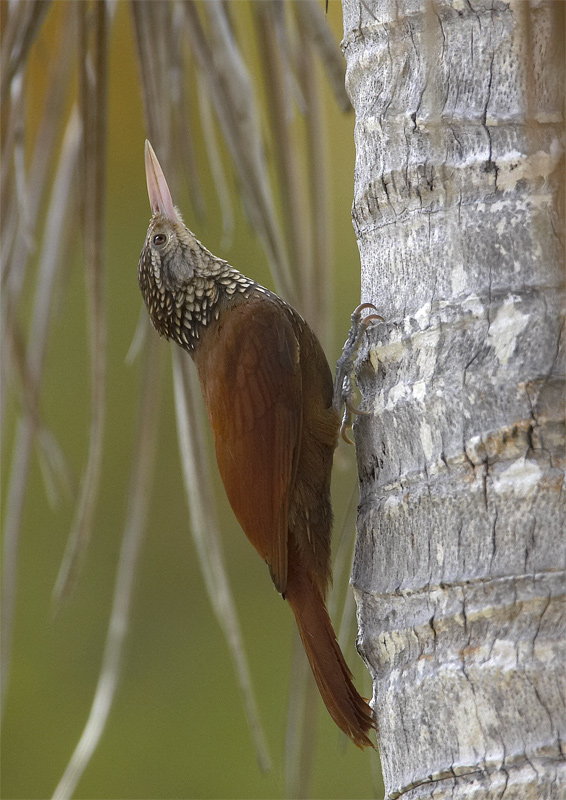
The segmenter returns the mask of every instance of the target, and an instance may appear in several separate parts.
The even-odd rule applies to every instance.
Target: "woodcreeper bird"
[[[340,412],[344,403],[354,412],[350,399],[353,356],[364,328],[376,315],[361,320],[360,306],[352,316],[353,326],[338,369],[335,401],[330,368],[316,336],[300,314],[279,297],[210,253],[183,223],[151,145],[146,141],[145,154],[146,176],[152,215],[139,263],[139,285],[156,332],[186,349],[196,365],[213,434],[218,466],[231,507],[251,543],[268,566],[275,587],[291,606],[312,671],[325,705],[339,728],[359,747],[374,746],[367,735],[374,724],[371,708],[355,689],[326,608],[325,599],[331,575],[330,550],[332,519],[330,480],[333,456],[340,430]]]

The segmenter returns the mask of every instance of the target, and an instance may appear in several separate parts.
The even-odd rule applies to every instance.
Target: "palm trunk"
[[[387,797],[420,798],[563,798],[566,794],[566,649],[564,501],[563,312],[564,4],[555,2],[505,3],[494,0],[343,0],[347,86],[356,114],[356,165],[353,216],[362,262],[362,300],[373,302],[387,322],[369,332],[369,345],[361,353],[358,378],[371,416],[359,419],[356,429],[361,495],[353,581],[360,617],[359,649],[373,675],[380,748]]]

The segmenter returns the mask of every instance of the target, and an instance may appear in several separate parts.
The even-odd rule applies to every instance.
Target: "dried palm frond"
[[[133,457],[127,513],[116,579],[113,602],[100,674],[88,720],[74,752],[54,793],[53,798],[66,798],[71,797],[103,733],[113,701],[118,681],[125,637],[128,628],[133,587],[145,523],[153,476],[160,391],[161,355],[156,341],[151,341],[145,350],[136,435],[137,446]]]
[[[71,231],[79,231],[84,250],[88,342],[84,358],[90,365],[90,404],[89,441],[70,535],[54,592],[56,601],[71,594],[79,577],[100,502],[107,412],[108,318],[105,301],[105,224],[108,123],[111,34],[116,5],[106,2],[63,3],[28,0],[4,5],[1,53],[2,153],[0,228],[2,239],[3,422],[8,401],[18,407],[5,507],[2,606],[2,690],[6,690],[15,616],[19,542],[34,444],[39,445],[47,489],[70,482],[63,452],[43,418],[40,400],[54,291],[62,266],[71,260]],[[332,272],[328,204],[329,192],[321,75],[327,78],[340,109],[347,109],[342,56],[316,0],[242,3],[133,0],[129,5],[147,133],[157,150],[177,197],[187,185],[196,219],[205,216],[204,174],[209,169],[218,193],[226,242],[234,235],[234,207],[227,187],[236,181],[247,218],[264,249],[277,290],[306,314],[321,336],[328,342]],[[153,334],[143,342],[144,323],[135,351],[143,351],[143,375],[125,528],[101,673],[89,720],[55,796],[70,797],[103,732],[118,681],[139,548],[145,527],[154,469],[159,362]],[[208,510],[214,507],[207,452],[198,422],[202,417],[201,402],[185,358],[176,353],[172,359],[179,448],[193,537],[210,600],[228,642],[260,767],[268,769],[269,756],[253,690],[239,623],[229,585],[218,525]],[[45,103],[34,135],[25,137],[29,108],[26,91],[30,62],[40,47],[49,77]],[[310,755],[305,749],[288,763],[294,791],[305,791]],[[29,325],[25,307],[25,289],[34,280],[36,287]],[[256,25],[242,34],[243,13]],[[249,51],[260,55],[261,76]],[[202,137],[210,166],[203,165]],[[43,32],[55,18],[50,40]],[[313,724],[309,706],[305,724]]]
[[[37,273],[37,288],[25,362],[26,380],[31,396],[17,425],[10,475],[8,495],[5,506],[3,558],[2,611],[2,696],[4,700],[9,672],[13,624],[15,608],[19,542],[19,536],[33,445],[38,426],[37,401],[33,398],[38,392],[42,380],[46,345],[56,272],[60,266],[61,248],[67,227],[73,223],[73,215],[70,210],[72,195],[71,186],[77,165],[81,136],[81,124],[77,113],[73,110],[66,129],[46,220]]]
[[[104,294],[105,190],[108,80],[108,40],[111,21],[109,4],[104,0],[100,0],[93,7],[94,20],[87,19],[88,5],[77,3],[79,36],[79,101],[82,135],[82,176],[79,182],[83,220],[85,256],[85,272],[90,321],[91,417],[88,454],[72,529],[54,591],[56,603],[73,589],[90,538],[101,478],[104,428],[106,412],[107,330]]]

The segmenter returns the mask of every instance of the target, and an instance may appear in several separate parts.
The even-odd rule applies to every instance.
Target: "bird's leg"
[[[373,303],[363,303],[357,307],[351,316],[351,327],[341,355],[336,365],[333,406],[340,415],[344,409],[340,431],[341,436],[347,443],[354,444],[347,435],[346,429],[351,425],[352,419],[351,414],[364,415],[369,413],[358,408],[353,404],[354,386],[353,374],[354,370],[354,361],[363,335],[369,325],[376,321],[385,321],[379,314],[371,314],[363,318],[361,312],[365,309],[369,308],[377,310]]]

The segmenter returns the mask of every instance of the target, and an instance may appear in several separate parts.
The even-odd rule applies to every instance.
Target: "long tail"
[[[374,746],[367,734],[375,726],[371,709],[366,701],[359,695],[352,682],[352,675],[345,661],[339,646],[322,596],[305,571],[292,569],[289,574],[285,595],[292,609],[311,668],[323,700],[331,716],[340,729],[359,747]]]

